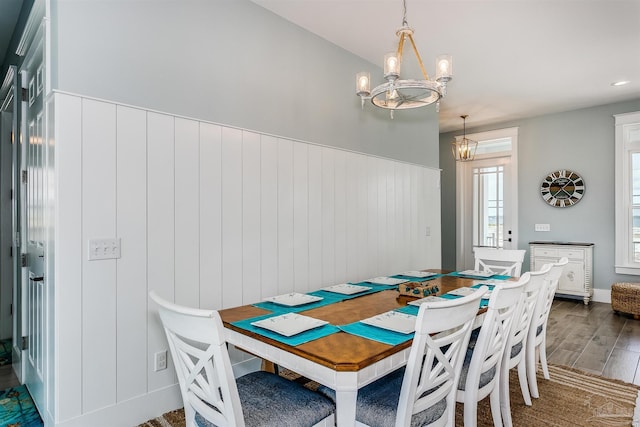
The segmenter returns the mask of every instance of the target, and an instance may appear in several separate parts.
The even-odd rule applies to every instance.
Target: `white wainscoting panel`
[[[439,170],[175,116],[66,94],[56,94],[56,163],[57,169],[56,283],[62,284],[56,291],[56,360],[57,420],[64,421],[92,412],[130,406],[131,402],[176,383],[174,369],[154,370],[154,354],[169,349],[154,306],[147,297],[150,289],[180,304],[218,309],[257,302],[265,297],[291,291],[306,292],[328,285],[414,269],[440,268],[440,223]],[[90,238],[121,238],[121,258],[88,262],[87,243]],[[241,363],[251,356],[231,348],[232,362]]]
[[[147,254],[128,254],[132,256],[140,257],[139,262],[146,263],[148,280],[147,287],[149,291],[154,290],[160,295],[170,300],[175,299],[175,198],[175,172],[174,155],[175,117],[148,111],[146,120],[147,132],[147,175],[139,178],[146,179],[147,191],[146,197],[147,209]],[[165,335],[160,323],[157,311],[152,302],[148,300],[147,358],[148,362],[147,375],[148,391],[158,389],[174,383],[175,374],[170,370],[154,371],[154,354],[168,349]],[[126,247],[127,242],[122,240],[122,246]]]
[[[147,352],[147,312],[140,309],[147,306],[147,262],[141,262],[141,254],[147,254],[147,160],[147,137],[146,112],[139,109],[117,106],[117,188],[116,216],[117,235],[125,245],[121,247],[121,257],[117,262],[116,290],[117,306],[116,328],[117,400],[122,401],[147,393],[147,384],[146,374],[148,365]]]
[[[82,98],[74,97],[55,94],[55,115],[54,140],[55,148],[55,191],[57,207],[55,228],[55,270],[55,299],[54,314],[57,318],[54,373],[57,377],[54,396],[58,396],[58,401],[48,403],[59,419],[68,419],[82,415],[82,381],[83,377],[81,368],[83,354],[81,350],[82,336],[82,279],[83,248],[81,223],[82,215],[82,167]]]
[[[200,308],[218,309],[222,308],[222,212],[220,204],[222,188],[222,181],[221,126],[201,122],[200,127],[199,167],[200,176],[199,181],[200,192],[199,197],[199,207],[200,229],[199,238],[200,250],[199,254],[200,282]]]
[[[88,261],[88,240],[94,238],[112,238],[116,236],[116,105],[104,102],[84,99],[82,105],[82,235],[83,252],[82,275],[82,391],[82,412],[90,412],[111,404],[115,401],[117,372],[116,359],[116,319],[117,315],[116,280],[116,259]],[[56,283],[64,285],[64,281]]]
[[[199,264],[200,234],[199,197],[200,193],[199,170],[199,121],[176,118],[175,123],[174,161],[175,167],[175,221],[174,225],[175,235],[175,302],[187,306],[198,307],[200,298],[200,273]]]

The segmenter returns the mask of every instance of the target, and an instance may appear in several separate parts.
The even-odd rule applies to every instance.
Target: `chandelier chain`
[[[403,26],[407,26],[408,25],[407,20],[407,13],[406,0],[403,0]]]

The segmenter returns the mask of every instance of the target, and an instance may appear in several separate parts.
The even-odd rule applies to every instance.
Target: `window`
[[[640,275],[640,112],[615,115],[616,158],[615,163],[616,196],[615,207],[615,265],[616,273]]]
[[[503,198],[503,185],[504,165],[494,165],[489,167],[483,167],[473,168],[473,207],[474,225],[473,246],[485,246],[503,248]]]

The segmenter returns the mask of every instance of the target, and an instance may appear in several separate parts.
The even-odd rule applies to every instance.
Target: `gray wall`
[[[52,88],[266,133],[357,151],[434,167],[438,167],[438,118],[434,107],[397,113],[391,121],[388,112],[369,105],[362,111],[354,89],[356,71],[369,70],[374,76],[383,74],[379,67],[365,61],[246,0],[131,0],[127,1],[97,0],[93,1],[53,0],[52,5]]]
[[[528,249],[528,242],[536,240],[594,242],[594,288],[609,289],[612,283],[620,281],[640,281],[637,276],[615,275],[614,264],[614,154],[615,133],[613,115],[640,110],[640,98],[633,101],[607,105],[508,122],[489,127],[467,128],[467,133],[471,133],[510,127],[519,127],[518,141],[519,157],[518,161],[519,221],[519,249]],[[455,269],[455,188],[455,163],[451,157],[450,144],[459,131],[440,135],[440,165],[442,169],[442,268]],[[576,171],[584,178],[586,186],[585,195],[579,203],[569,208],[552,208],[542,201],[539,191],[541,181],[551,171],[564,168]],[[551,232],[534,232],[535,223],[547,223],[551,225]],[[529,271],[529,254],[526,255],[523,271]]]

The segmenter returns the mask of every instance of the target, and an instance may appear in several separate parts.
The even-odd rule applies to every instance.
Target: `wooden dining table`
[[[357,390],[364,386],[405,365],[408,358],[412,340],[408,340],[396,345],[391,345],[341,331],[299,345],[293,346],[237,326],[231,323],[271,313],[267,310],[251,305],[220,310],[228,341],[237,347],[258,357],[293,371],[303,376],[336,390],[336,423],[338,427],[355,426],[355,421]],[[345,325],[389,311],[405,307],[409,301],[416,299],[400,294],[397,289],[390,289],[353,298],[300,312],[302,315],[326,321],[333,325]],[[447,275],[441,270],[423,270],[445,274],[430,280],[429,284],[436,284],[439,290],[438,294],[443,294],[461,287],[469,287],[483,281]],[[482,308],[479,313],[487,310]]]

